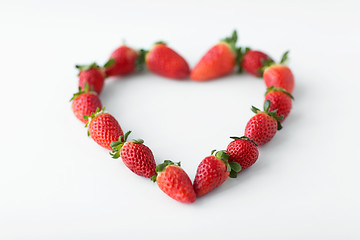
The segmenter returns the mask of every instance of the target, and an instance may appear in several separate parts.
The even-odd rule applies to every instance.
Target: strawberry
[[[127,139],[131,131],[129,131],[123,136],[119,137],[118,141],[113,141],[110,145],[113,149],[111,154],[113,158],[117,159],[117,158],[121,157],[124,163],[131,171],[140,176],[150,178],[156,174],[155,169],[156,165],[152,151],[148,147],[143,144],[145,142],[141,139],[135,139],[127,142]]]
[[[285,65],[284,64],[287,59],[287,56],[289,52],[289,51],[285,52],[279,64],[272,63],[271,62],[269,66],[265,66],[263,73],[263,78],[267,88],[273,86],[277,88],[282,88],[286,90],[287,92],[292,93],[292,92],[294,88],[294,77],[290,68]]]
[[[140,55],[137,61],[137,64],[141,69],[145,62],[147,68],[152,72],[165,77],[176,79],[183,79],[188,77],[190,71],[189,66],[185,59],[172,49],[167,46],[164,42],[157,42],[150,51],[140,50]]]
[[[152,179],[154,182],[156,181],[160,189],[169,196],[174,199],[183,203],[193,203],[196,199],[196,195],[193,188],[192,183],[190,179],[184,170],[180,167],[180,163],[175,163],[169,160],[165,160],[164,163],[160,164],[156,167],[156,175],[153,176]]]
[[[273,111],[277,109],[277,116],[283,116],[283,119],[279,121],[281,122],[287,117],[291,110],[292,106],[292,100],[294,99],[292,95],[284,89],[280,88],[276,88],[272,86],[268,88],[265,94],[265,101],[269,100],[271,103],[269,111]]]
[[[205,81],[213,79],[230,73],[233,71],[236,64],[237,54],[236,44],[237,40],[237,33],[238,32],[234,31],[231,37],[226,38],[218,43],[209,50],[204,55],[191,71],[190,78],[195,81]]]
[[[110,57],[110,60],[104,65],[106,74],[108,76],[120,76],[129,74],[133,72],[136,68],[136,61],[138,57],[138,52],[133,49],[125,45],[122,45],[113,52]]]
[[[229,162],[238,162],[243,170],[249,167],[255,163],[258,158],[259,152],[258,153],[257,143],[253,140],[245,136],[241,136],[243,137],[230,137],[235,140],[231,142],[230,142],[227,148],[227,152],[229,156]]]
[[[211,191],[225,182],[228,178],[230,173],[230,177],[236,177],[237,173],[241,170],[241,166],[236,162],[228,163],[229,155],[224,150],[216,152],[215,156],[213,155],[215,151],[214,149],[210,155],[202,160],[197,169],[197,171],[193,185],[195,191],[197,196],[198,197],[202,196]]]
[[[101,93],[104,83],[105,79],[105,74],[103,70],[95,63],[91,63],[93,64],[85,65],[76,65],[76,66],[80,71],[78,75],[79,77],[79,87],[85,88],[84,87],[86,82],[89,85],[90,89],[94,90],[95,91],[99,94]]]
[[[86,123],[89,121],[86,119],[84,119],[84,116],[88,116],[92,114],[90,113],[96,112],[97,109],[101,109],[102,108],[102,104],[98,96],[95,92],[88,91],[88,85],[86,82],[84,90],[83,88],[83,91],[79,86],[79,91],[73,95],[73,96],[70,101],[72,101],[72,109],[75,115],[78,119],[84,123]]]
[[[240,62],[242,70],[243,69],[250,74],[251,74],[258,77],[262,76],[262,74],[261,70],[264,65],[265,62],[271,60],[271,58],[266,54],[260,51],[250,50],[249,50],[245,52],[246,53],[242,56],[241,63]]]
[[[101,146],[112,151],[112,147],[110,146],[111,142],[118,140],[120,136],[123,136],[123,132],[118,122],[113,116],[108,113],[104,112],[105,108],[101,109],[101,112],[98,107],[95,113],[93,113],[89,116],[84,116],[84,118],[89,120],[85,126],[88,127],[88,135],[97,143]]]
[[[257,107],[252,106],[252,111],[257,114],[251,118],[248,122],[245,129],[245,136],[246,136],[252,139],[260,146],[268,142],[273,138],[276,133],[276,131],[281,129],[282,127],[279,121],[283,119],[283,116],[277,116],[277,110],[269,112],[271,102],[267,99],[264,104],[264,111],[260,111]]]

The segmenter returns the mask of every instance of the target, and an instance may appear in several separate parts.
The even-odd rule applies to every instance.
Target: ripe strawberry
[[[293,97],[290,93],[285,90],[281,88],[276,88],[272,86],[268,88],[265,94],[265,101],[269,100],[271,103],[269,111],[273,111],[277,109],[277,116],[283,116],[283,119],[279,122],[283,122],[290,112],[292,107],[292,101]]]
[[[98,96],[95,92],[92,92],[88,91],[88,86],[89,85],[85,84],[85,87],[83,91],[79,86],[79,91],[73,95],[73,96],[70,101],[72,101],[72,109],[75,115],[78,119],[84,123],[86,123],[89,121],[86,119],[84,119],[84,116],[89,116],[97,110],[102,108],[102,104]]]
[[[95,91],[99,94],[101,93],[104,83],[105,79],[105,74],[103,70],[95,63],[91,63],[93,64],[85,65],[76,65],[76,66],[80,71],[78,75],[79,77],[79,87],[85,88],[84,87],[86,82],[89,85],[90,89],[94,90]]]
[[[140,50],[140,55],[137,61],[137,64],[141,69],[145,62],[147,68],[152,72],[160,75],[166,77],[176,79],[183,79],[188,77],[190,71],[189,66],[185,59],[172,49],[167,46],[164,42],[157,42],[150,51]]]
[[[180,163],[174,163],[169,160],[165,160],[164,163],[157,165],[156,170],[157,174],[152,177],[152,180],[155,182],[156,181],[160,189],[169,196],[174,199],[183,203],[192,203],[196,200],[196,196],[190,179],[184,170],[180,167]]]
[[[263,78],[267,87],[269,87],[273,86],[277,88],[282,88],[286,90],[287,92],[292,93],[292,92],[294,88],[294,77],[290,68],[285,65],[284,64],[284,63],[287,59],[288,52],[289,51],[285,52],[279,64],[270,64],[270,66],[265,67],[265,69],[263,72]]]
[[[259,109],[252,106],[252,111],[257,114],[251,118],[247,124],[245,130],[245,136],[246,136],[252,139],[260,146],[268,142],[273,138],[276,133],[276,131],[281,129],[282,127],[279,121],[283,119],[283,116],[276,116],[277,110],[269,112],[271,102],[267,99],[264,104],[264,111],[260,111]]]
[[[261,70],[264,65],[265,62],[271,60],[271,58],[266,54],[260,51],[250,50],[249,50],[242,56],[241,63],[241,67],[247,72],[253,75],[258,77],[262,76],[262,74]]]
[[[224,150],[216,152],[215,156],[212,155],[216,150],[212,150],[211,156],[204,158],[198,167],[193,186],[196,193],[197,197],[204,195],[224,183],[228,178],[230,173],[230,177],[236,177],[238,172],[241,170],[241,166],[236,162],[228,163],[229,155]]]
[[[110,60],[104,65],[106,74],[108,76],[117,76],[126,75],[132,73],[136,68],[136,61],[138,57],[138,52],[133,49],[125,45],[122,45],[113,52],[110,57]]]
[[[239,163],[242,169],[243,170],[249,167],[255,163],[258,158],[259,152],[258,153],[257,143],[253,140],[245,136],[241,136],[243,137],[230,137],[235,140],[231,142],[230,142],[227,148],[227,152],[229,156],[229,162],[235,162]]]
[[[204,55],[191,71],[190,78],[195,81],[205,81],[213,79],[230,73],[233,71],[236,64],[237,54],[236,44],[237,40],[237,33],[238,32],[234,31],[231,37],[226,38],[214,46],[209,50]]]
[[[131,132],[131,130],[124,135],[119,137],[118,141],[111,142],[110,146],[114,149],[111,154],[113,158],[118,159],[120,156],[124,163],[131,171],[140,176],[150,178],[156,174],[155,169],[156,165],[152,151],[148,147],[143,144],[145,142],[141,139],[135,139],[127,142],[127,138]]]
[[[85,126],[88,127],[88,135],[97,143],[101,146],[112,151],[112,147],[110,146],[111,142],[118,140],[120,136],[123,136],[123,132],[118,122],[113,116],[108,113],[104,113],[105,107],[100,111],[98,108],[95,113],[93,113],[89,116],[85,116],[84,118],[89,120]]]

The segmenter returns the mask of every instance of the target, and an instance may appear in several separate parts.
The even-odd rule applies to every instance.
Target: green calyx
[[[262,77],[264,72],[267,68],[276,64],[273,59],[269,58],[268,59],[264,60],[266,59],[262,59],[262,68],[261,66],[258,70],[257,68],[257,72],[261,74],[259,77]]]
[[[140,144],[143,144],[144,142],[144,140],[142,139],[134,139],[130,141],[129,142]]]
[[[287,50],[282,56],[282,57],[279,64],[286,64],[288,60],[288,58],[289,50]]]
[[[244,55],[251,49],[248,47],[239,47],[237,48],[236,49],[236,66],[238,66],[238,70],[237,71],[238,73],[242,73],[243,72],[242,63]]]
[[[156,182],[157,177],[158,173],[163,172],[166,168],[167,166],[176,165],[174,166],[179,166],[179,167],[181,166],[180,162],[175,163],[170,160],[165,160],[164,162],[156,166],[155,170],[156,172],[156,174],[151,177],[151,180],[154,182]]]
[[[114,141],[110,143],[110,145],[112,148],[113,149],[111,153],[110,151],[110,155],[112,156],[112,158],[116,159],[120,157],[120,151],[123,146],[127,141],[129,134],[130,136],[131,131],[127,131],[124,136],[119,136],[119,137],[118,141]],[[143,144],[144,142],[144,140],[140,139],[134,139],[128,142],[131,142],[139,144]]]
[[[230,47],[234,52],[235,53],[237,53],[236,45],[238,38],[237,32],[235,29],[230,37],[227,37],[221,40],[221,42],[228,44]]]
[[[241,136],[243,137],[229,137],[232,139],[237,140],[242,139],[250,141],[256,145],[257,146],[259,145],[256,143],[257,142],[252,139],[246,136]]]
[[[140,49],[138,53],[138,57],[135,62],[137,70],[138,71],[143,71],[145,67],[146,61],[146,56],[151,50]],[[161,44],[163,45],[167,45],[167,43],[163,41],[158,41],[154,43],[154,46]]]
[[[276,62],[270,58],[266,60],[263,60],[262,63],[262,67],[257,70],[257,71],[262,74],[261,75],[262,77],[262,75],[266,69],[277,64]],[[283,54],[279,63],[278,64],[286,64],[288,60],[288,58],[289,50],[284,53]]]
[[[146,59],[145,61],[146,56],[149,51],[148,50],[140,49],[138,53],[138,57],[135,62],[137,70],[140,71],[144,70],[144,68],[146,61],[145,63]]]
[[[227,169],[227,172],[230,172],[228,177],[235,178],[237,177],[237,173],[241,171],[241,167],[239,163],[235,162],[230,162],[228,161],[229,157],[228,153],[224,150],[218,151],[216,153],[214,152],[217,150],[213,150],[211,153],[211,155],[213,155],[218,159],[222,160],[226,165]],[[215,153],[215,155],[213,154]]]
[[[236,61],[235,64],[238,68],[237,71],[238,73],[242,73],[243,70],[241,64],[242,61],[244,56],[250,49],[249,47],[238,47],[236,46],[238,39],[237,31],[235,30],[234,30],[231,36],[223,39],[220,42],[227,44],[231,49],[234,53],[236,57]]]
[[[71,97],[70,102],[72,101],[79,96],[84,93],[90,92],[89,91],[89,87],[88,83],[85,83],[84,86],[83,90],[79,85],[78,92],[74,93],[72,99]],[[91,90],[92,92],[92,89]]]
[[[100,69],[99,68],[101,67],[95,62],[92,63],[87,65],[75,65],[76,68],[80,70],[80,72],[82,71],[86,71],[92,68]]]
[[[103,67],[105,68],[109,68],[112,67],[115,63],[115,59],[112,58],[110,59],[105,63]]]
[[[161,44],[166,45],[168,44],[164,41],[161,40],[154,43],[154,45],[156,45]]]
[[[265,93],[265,97],[269,92],[273,91],[286,93],[284,94],[288,95],[293,101],[294,99],[294,98],[291,93],[287,92],[285,89],[281,88],[277,88],[273,86],[272,86],[268,88],[267,89]]]
[[[259,109],[253,106],[252,106],[251,110],[256,114],[260,113],[264,113],[271,117],[277,121],[277,130],[283,129],[282,128],[282,124],[281,126],[280,120],[283,120],[283,116],[277,116],[277,109],[273,111],[269,112],[271,102],[269,101],[271,100],[266,100],[264,103],[264,111],[262,111]]]
[[[98,107],[95,112],[91,113],[91,115],[90,116],[86,115],[83,116],[84,119],[88,120],[85,126],[86,129],[89,125],[91,121],[91,120],[100,115],[104,113],[105,109],[105,107],[104,107],[100,110]],[[87,131],[87,135],[90,136],[89,131]]]

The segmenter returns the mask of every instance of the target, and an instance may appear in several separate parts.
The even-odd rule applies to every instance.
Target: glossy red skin
[[[152,151],[146,146],[144,144],[131,142],[126,142],[121,149],[120,155],[124,163],[131,171],[140,176],[150,178],[156,174],[155,169],[156,165]]]
[[[260,72],[257,71],[262,67],[263,67],[263,62],[271,58],[266,54],[260,51],[250,50],[243,56],[243,58],[241,64],[242,68],[247,72],[255,76],[259,77],[263,74]]]
[[[292,93],[294,88],[294,77],[290,68],[284,65],[275,65],[266,69],[263,74],[263,78],[265,82],[267,88],[271,86],[273,86],[277,88],[282,88],[286,90],[287,92]]]
[[[160,189],[169,196],[174,199],[180,202],[185,203],[192,203],[196,200],[196,196],[190,179],[186,173],[183,169],[179,167],[174,165],[170,165],[165,168],[166,169],[158,174],[156,181]]]
[[[74,113],[74,114],[78,119],[84,123],[87,123],[88,120],[83,118],[84,115],[89,116],[96,111],[97,108],[102,109],[102,104],[98,96],[95,92],[90,92],[88,93],[83,93],[81,94],[73,100],[72,105],[72,109]]]
[[[146,56],[146,60],[145,58],[147,68],[152,72],[162,76],[174,79],[183,79],[188,77],[190,72],[189,66],[185,59],[176,52],[164,44],[156,44],[149,52]]]
[[[282,116],[284,117],[282,121],[281,119],[280,122],[283,122],[290,112],[292,107],[292,101],[291,97],[283,92],[279,91],[271,91],[267,93],[265,97],[265,101],[268,100],[271,102],[270,106],[269,111],[273,111],[277,109],[277,116]]]
[[[115,118],[111,115],[108,113],[104,113],[97,116],[93,119],[90,122],[88,128],[89,133],[92,139],[101,146],[107,149],[112,150],[112,148],[109,144],[113,141],[118,141],[120,136],[124,135],[122,130],[119,124]]]
[[[195,178],[193,186],[197,196],[200,197],[211,191],[222,184],[228,179],[229,173],[226,165],[223,161],[219,159],[214,156],[208,156],[199,164]]]
[[[220,77],[230,73],[234,70],[235,65],[236,61],[236,56],[228,44],[224,43],[219,43],[206,52],[205,54],[191,71],[190,78],[195,81],[206,81]]]
[[[89,87],[89,89],[91,89],[95,91],[99,94],[101,93],[104,83],[105,79],[105,74],[103,71],[103,70],[96,68],[92,68],[90,69],[85,71],[81,71],[79,74],[79,88],[80,86],[83,90],[85,87],[85,83],[87,83]]]
[[[238,139],[231,142],[230,142],[227,148],[227,152],[229,156],[229,162],[235,162],[239,163],[243,170],[249,167],[255,163],[258,158],[259,154],[258,148],[257,147],[252,141],[244,139]]]
[[[263,145],[271,140],[275,135],[277,131],[277,121],[273,118],[266,114],[262,112],[261,112],[252,117],[247,124],[245,129],[245,133],[244,135],[254,140],[258,145],[259,146]]]
[[[115,63],[110,67],[105,69],[106,75],[109,76],[120,76],[129,74],[133,72],[136,68],[136,61],[138,57],[138,53],[133,49],[128,47],[128,46],[123,45],[116,49],[111,55],[109,59],[114,59]]]

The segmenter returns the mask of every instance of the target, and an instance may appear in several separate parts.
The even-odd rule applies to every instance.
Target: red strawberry
[[[285,90],[281,88],[276,88],[272,86],[267,89],[267,90],[265,94],[265,101],[269,100],[271,103],[269,111],[273,111],[277,109],[277,116],[283,116],[283,119],[279,121],[281,122],[287,117],[291,110],[292,106],[292,101],[293,97],[290,93]]]
[[[251,74],[258,77],[262,76],[262,74],[261,70],[264,65],[264,62],[271,60],[271,58],[266,54],[260,51],[250,50],[249,50],[242,56],[241,65],[242,69]]]
[[[276,116],[276,110],[269,113],[270,105],[270,101],[266,100],[264,104],[264,111],[260,111],[259,109],[252,106],[252,111],[257,114],[251,118],[247,124],[245,130],[245,136],[246,136],[252,139],[260,146],[268,142],[273,138],[276,133],[276,131],[281,129],[282,127],[279,121],[284,118],[281,116]]]
[[[84,119],[84,116],[90,116],[92,112],[93,114],[98,109],[102,109],[102,104],[98,96],[95,92],[89,92],[88,90],[88,86],[89,85],[85,84],[85,87],[83,91],[79,86],[79,91],[73,95],[72,99],[69,101],[72,101],[72,109],[75,115],[78,119],[84,123],[86,123],[89,121],[86,119]]]
[[[104,113],[104,107],[100,112],[98,108],[95,113],[93,113],[89,116],[85,116],[84,118],[89,120],[85,127],[88,127],[88,135],[97,143],[101,146],[112,151],[112,147],[110,146],[111,142],[118,140],[120,136],[123,136],[123,132],[119,124],[115,118],[108,113]]]
[[[157,174],[152,177],[152,180],[155,182],[156,181],[160,189],[169,196],[174,199],[183,203],[193,203],[196,199],[196,195],[193,188],[192,183],[190,179],[184,170],[180,167],[180,163],[176,163],[176,164],[169,160],[165,160],[164,163],[157,165],[156,170]]]
[[[205,81],[213,79],[230,73],[233,71],[236,64],[237,55],[236,51],[237,33],[235,30],[230,38],[226,38],[219,43],[214,46],[209,50],[205,54],[191,71],[190,78],[195,81]]]
[[[140,176],[150,178],[156,174],[155,169],[156,165],[152,151],[148,147],[143,144],[145,142],[141,139],[135,139],[127,142],[127,139],[131,131],[129,131],[124,136],[120,136],[118,140],[111,143],[110,145],[113,149],[112,153],[109,153],[116,159],[121,157],[124,163],[131,171]]]
[[[245,136],[243,136],[239,138],[237,137],[230,137],[235,140],[231,142],[230,142],[227,148],[227,152],[229,155],[229,162],[235,162],[239,163],[242,169],[243,170],[249,167],[255,163],[258,158],[259,153],[258,150],[257,145],[255,141]]]
[[[229,155],[224,151],[218,151],[213,157],[214,150],[211,155],[202,160],[198,167],[193,186],[197,196],[199,197],[211,191],[222,184],[229,178],[229,173],[231,177],[236,177],[237,173],[241,170],[241,166],[236,162],[229,163],[228,161]]]
[[[105,74],[103,70],[95,63],[93,63],[89,65],[76,65],[76,66],[80,71],[78,75],[79,77],[79,87],[84,88],[86,82],[89,86],[89,88],[95,91],[99,94],[101,93],[104,84],[105,78]]]
[[[267,87],[269,87],[273,86],[277,88],[282,88],[289,92],[291,94],[294,88],[294,77],[290,68],[283,64],[287,59],[288,52],[289,51],[285,52],[280,63],[281,64],[273,64],[268,67],[265,67],[265,69],[263,73],[263,78]]]
[[[138,66],[141,68],[144,63],[145,63],[148,69],[152,72],[160,75],[166,77],[176,79],[183,79],[188,77],[190,72],[188,64],[185,59],[176,52],[170,48],[163,42],[157,42],[150,51],[140,50],[140,55],[137,62]]]
[[[133,49],[125,45],[122,45],[113,52],[110,57],[110,60],[104,65],[106,74],[108,76],[113,76],[126,75],[132,73],[136,68],[136,61],[138,57],[138,52]]]

